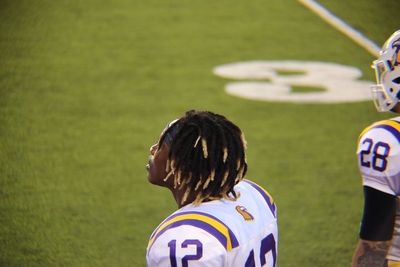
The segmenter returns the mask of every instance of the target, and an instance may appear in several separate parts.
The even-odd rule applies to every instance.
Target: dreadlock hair
[[[223,116],[207,111],[200,111],[190,110],[181,118],[172,122],[164,132],[161,137],[159,143],[159,148],[165,142],[170,148],[166,169],[167,175],[164,179],[165,182],[173,176],[174,182],[174,187],[185,191],[181,203],[182,204],[186,201],[189,195],[193,194],[195,198],[192,204],[197,205],[205,201],[224,198],[230,200],[234,200],[239,197],[232,188],[244,178],[247,170],[246,155],[245,156],[246,142],[244,136],[240,128]]]

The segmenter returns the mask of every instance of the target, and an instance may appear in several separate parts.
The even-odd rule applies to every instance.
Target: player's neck
[[[175,200],[177,204],[178,208],[182,208],[182,207],[187,205],[193,202],[195,198],[194,196],[190,195],[188,196],[186,200],[182,203],[183,195],[184,197],[185,190],[183,190],[171,189],[171,191]]]

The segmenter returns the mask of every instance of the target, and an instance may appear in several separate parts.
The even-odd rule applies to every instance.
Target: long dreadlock
[[[159,142],[159,148],[165,142],[170,148],[166,169],[167,175],[164,179],[166,182],[172,176],[174,180],[174,188],[185,190],[181,205],[186,201],[190,193],[196,196],[193,203],[197,205],[205,201],[224,198],[231,200],[235,200],[238,196],[233,189],[236,184],[244,178],[247,170],[246,155],[245,156],[246,142],[244,136],[240,128],[223,116],[207,111],[198,111],[192,110],[187,112],[182,118],[172,122],[162,135]]]

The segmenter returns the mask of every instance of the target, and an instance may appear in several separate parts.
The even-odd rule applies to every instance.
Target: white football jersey
[[[147,249],[147,266],[152,267],[169,266],[173,267],[224,266],[246,267],[257,266],[275,267],[277,261],[278,231],[276,213],[276,207],[270,195],[262,188],[249,180],[243,180],[234,187],[235,192],[240,195],[236,201],[222,199],[203,203],[197,207],[191,204],[183,207],[164,220],[155,230],[150,238]]]
[[[400,261],[400,173],[400,116],[389,120],[385,120],[377,122],[368,127],[361,133],[357,151],[359,162],[359,167],[363,180],[363,185],[368,186],[383,192],[393,195],[397,197],[397,206],[395,228],[393,234],[393,240],[387,259]]]

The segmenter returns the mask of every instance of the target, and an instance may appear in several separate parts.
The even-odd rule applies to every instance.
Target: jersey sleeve
[[[357,150],[359,168],[363,181],[363,185],[370,187],[391,195],[400,195],[400,124],[399,122],[387,120],[389,121],[382,121],[374,124],[363,131],[360,137]]]

